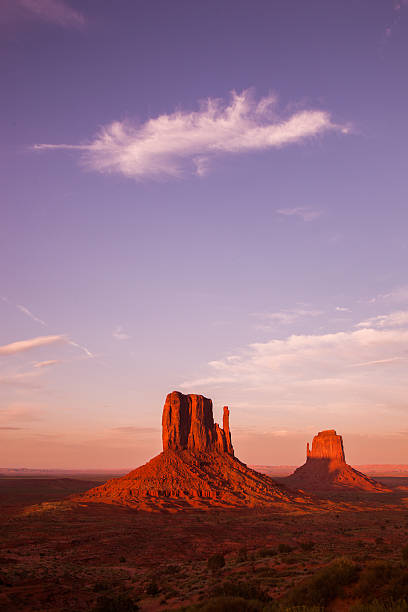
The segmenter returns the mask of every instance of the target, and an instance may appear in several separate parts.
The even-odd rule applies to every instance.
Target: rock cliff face
[[[78,501],[120,504],[144,510],[168,509],[172,511],[191,507],[210,508],[214,506],[229,507],[262,506],[269,505],[282,508],[294,509],[309,503],[308,498],[289,491],[267,476],[249,468],[235,457],[230,434],[228,407],[224,407],[222,428],[214,422],[211,400],[199,395],[185,395],[175,391],[167,396],[163,410],[162,425],[163,452],[144,465],[120,478],[114,479],[83,494]]]
[[[234,455],[229,428],[229,412],[228,407],[224,407],[223,430],[218,424],[214,423],[212,401],[201,395],[184,395],[180,392],[174,391],[167,396],[163,411],[162,426],[163,451],[172,450],[176,451],[187,450],[194,452],[212,451],[225,452]]]
[[[324,430],[312,439],[312,450],[307,443],[306,463],[295,470],[293,474],[284,480],[290,486],[294,486],[307,490],[324,490],[348,488],[369,491],[385,492],[389,490],[381,484],[349,466],[346,462],[343,444],[342,436],[338,435],[335,430]]]
[[[336,434],[336,430],[326,430],[318,433],[314,438],[312,444],[312,451],[309,447],[309,442],[307,445],[307,458],[329,459],[332,461],[337,461],[341,463],[345,463],[345,457],[342,436]]]

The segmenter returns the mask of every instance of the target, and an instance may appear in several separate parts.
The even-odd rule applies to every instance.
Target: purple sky
[[[205,394],[214,400],[216,421],[224,404],[230,405],[232,434],[238,456],[249,463],[302,463],[306,444],[318,430],[334,428],[343,435],[348,460],[355,463],[408,463],[408,213],[407,208],[408,2],[387,0],[332,1],[148,0],[6,0],[1,7],[2,150],[1,155],[2,194],[0,316],[0,466],[133,468],[161,450],[160,421],[165,395],[172,390]]]

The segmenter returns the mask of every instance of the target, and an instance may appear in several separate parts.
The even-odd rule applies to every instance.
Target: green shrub
[[[286,598],[287,604],[294,606],[304,606],[311,605],[326,606],[333,600],[342,595],[343,587],[356,581],[359,571],[357,565],[347,558],[339,558],[329,565],[320,569],[312,576],[293,588],[288,594]]]
[[[218,553],[213,555],[208,559],[207,565],[209,569],[213,571],[218,570],[224,567],[225,565],[225,559],[223,554],[222,553]]]

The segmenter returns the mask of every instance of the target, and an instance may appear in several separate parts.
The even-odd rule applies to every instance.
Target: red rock
[[[312,450],[309,449],[309,442],[307,445],[307,457],[320,458],[327,458],[334,461],[345,463],[345,459],[342,436],[336,434],[336,430],[326,430],[318,433],[313,439],[312,446]]]
[[[170,450],[178,451],[187,449],[193,452],[198,452],[214,450],[234,455],[229,428],[229,408],[224,407],[223,429],[214,423],[212,401],[201,395],[187,395],[174,391],[167,396],[163,411],[162,426],[163,451]]]
[[[208,508],[213,506],[236,507],[273,505],[288,508],[293,508],[308,502],[307,498],[294,494],[278,484],[268,476],[249,468],[235,457],[231,439],[228,407],[224,407],[223,428],[213,422],[212,401],[200,395],[184,395],[178,392],[172,392],[167,396],[163,411],[162,422],[163,452],[144,465],[123,477],[114,479],[83,494],[77,500],[83,502],[98,502],[120,504],[145,510],[158,510],[162,509],[177,510],[190,506]]]
[[[311,451],[308,442],[306,451],[307,459],[304,465],[296,469],[294,473],[285,479],[288,485],[307,490],[326,490],[344,488],[358,489],[368,491],[389,491],[383,485],[349,466],[346,462],[343,444],[342,436],[336,434],[336,430],[326,430],[318,433],[313,439]]]

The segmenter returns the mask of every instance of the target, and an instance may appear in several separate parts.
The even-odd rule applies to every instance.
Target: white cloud
[[[130,339],[130,336],[124,332],[123,327],[124,326],[118,325],[115,329],[112,335],[113,335],[114,338],[118,340],[126,340]]]
[[[353,409],[367,410],[371,406],[394,406],[399,410],[407,404],[406,362],[408,357],[408,329],[382,329],[366,328],[357,330],[311,335],[292,335],[284,339],[251,344],[232,360],[227,358],[209,362],[204,376],[183,383],[181,387],[206,393],[208,387],[225,386],[229,395],[236,394],[242,402],[248,392],[253,406],[265,396],[272,406],[313,410],[319,408],[336,412]],[[376,366],[376,377],[370,376],[364,366]]]
[[[308,222],[313,220],[321,216],[322,212],[317,210],[312,209],[308,207],[297,207],[293,208],[289,208],[277,209],[276,212],[281,215],[288,216],[297,216],[303,219],[303,221]]]
[[[224,154],[239,154],[278,148],[291,143],[297,143],[328,131],[348,132],[348,128],[333,123],[328,112],[316,110],[304,110],[285,118],[278,118],[274,110],[276,103],[274,95],[266,97],[257,102],[248,89],[239,94],[233,92],[231,102],[227,104],[215,99],[208,99],[198,111],[189,112],[181,110],[153,118],[138,126],[126,121],[116,121],[102,128],[91,143],[79,145],[55,144],[37,144],[34,149],[77,149],[82,151],[84,164],[91,169],[103,173],[118,173],[128,177],[139,179],[145,178],[180,177],[185,171],[194,169],[197,176],[207,173],[209,161]]]
[[[14,0],[17,6],[22,12],[24,16],[33,17],[46,22],[53,23],[62,27],[70,27],[79,28],[83,26],[85,22],[84,16],[79,12],[70,7],[68,3],[63,0]]]
[[[373,327],[377,328],[398,327],[408,325],[408,311],[398,311],[385,315],[380,315],[372,317],[368,319],[357,324],[356,327],[363,328],[368,328]]]
[[[339,312],[351,312],[351,310],[349,308],[345,307],[336,306],[335,310]]]
[[[6,345],[0,346],[0,355],[10,355],[19,353],[31,350],[36,348],[53,344],[62,343],[68,343],[66,336],[58,335],[50,335],[48,336],[42,336],[26,340],[14,342]]]

